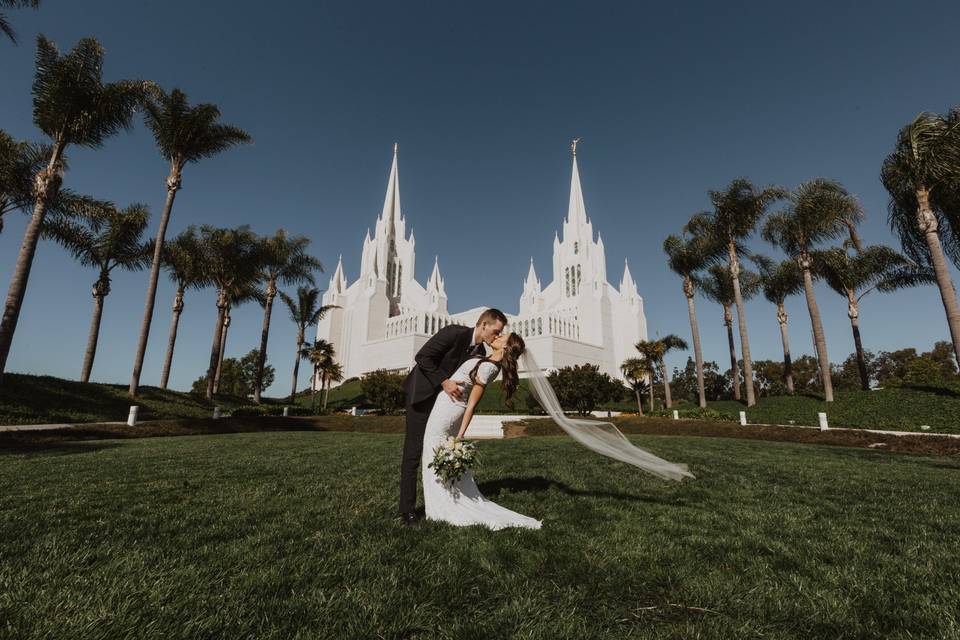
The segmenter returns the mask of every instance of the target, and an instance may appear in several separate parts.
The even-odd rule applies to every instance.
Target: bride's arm
[[[476,382],[471,390],[457,438],[462,439],[468,427],[473,415],[476,406],[483,395],[485,390],[485,386]]]

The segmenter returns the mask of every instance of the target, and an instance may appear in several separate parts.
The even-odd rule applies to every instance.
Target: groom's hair
[[[480,315],[477,321],[477,326],[485,322],[489,323],[493,323],[498,321],[505,325],[508,324],[507,318],[503,312],[495,308],[489,308]]]

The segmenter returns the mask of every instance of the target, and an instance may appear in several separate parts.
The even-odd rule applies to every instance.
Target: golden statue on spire
[[[581,138],[577,138],[572,140],[571,144],[571,148],[573,156],[575,157],[576,155],[576,147]]]

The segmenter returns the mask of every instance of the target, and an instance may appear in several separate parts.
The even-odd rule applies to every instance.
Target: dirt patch
[[[720,437],[867,448],[898,452],[943,455],[960,455],[960,438],[919,435],[886,435],[853,430],[828,430],[822,432],[816,429],[789,427],[741,425],[732,423],[691,420],[674,420],[650,417],[646,418],[616,418],[612,420],[623,433],[642,435]],[[530,420],[504,424],[504,430],[506,438],[554,435],[564,435],[563,431],[550,420]]]

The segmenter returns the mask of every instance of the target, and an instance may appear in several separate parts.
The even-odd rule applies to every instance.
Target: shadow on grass
[[[522,478],[510,477],[478,483],[478,488],[487,497],[498,495],[505,491],[516,492],[541,492],[555,490],[568,495],[644,502],[651,503],[673,504],[674,500],[665,500],[658,498],[633,494],[601,491],[592,491],[575,489],[562,482],[540,476]]]
[[[9,440],[0,442],[0,456],[7,454],[15,454],[60,455],[70,455],[87,453],[120,447],[120,443],[101,443],[55,440]]]
[[[956,398],[960,398],[960,391],[949,387],[932,385],[916,384],[902,384],[899,388],[915,391],[929,393],[939,396]]]

